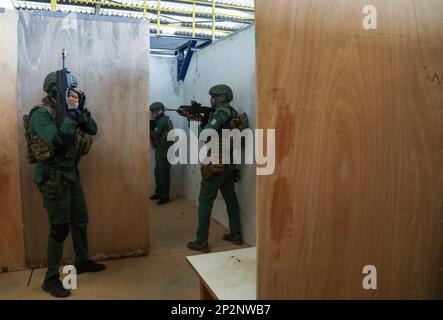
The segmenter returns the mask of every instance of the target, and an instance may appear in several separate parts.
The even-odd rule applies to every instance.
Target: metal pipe
[[[212,0],[212,39],[214,42],[215,38],[215,0]]]
[[[255,10],[254,8],[242,6],[234,5],[230,5],[221,3],[217,3],[216,6],[219,7],[230,9],[235,9],[249,11],[254,12]],[[170,2],[174,2],[189,3],[194,3],[204,5],[211,5],[211,2],[204,1],[184,0],[175,0]]]
[[[193,31],[192,33],[192,37],[195,37],[195,14],[196,16],[195,11],[195,1],[193,4],[192,22],[192,27]]]
[[[161,27],[164,28],[174,28],[178,29],[189,30],[192,32],[193,28],[192,27],[180,26],[170,25],[162,24]],[[202,28],[196,27],[195,29],[196,31],[200,31],[211,32],[211,34],[213,33],[213,29],[206,28]],[[221,33],[230,34],[236,31],[218,30],[216,30],[217,33]],[[157,27],[157,24],[151,23],[150,26],[153,27]]]
[[[55,12],[56,10],[57,4],[57,0],[51,0],[51,2],[50,11]]]
[[[121,8],[136,9],[144,9],[144,6],[140,5],[131,5],[119,3],[111,2],[106,2],[94,0],[72,0],[73,3],[97,4],[105,6]],[[236,18],[240,20],[250,20],[254,17],[246,17],[241,15],[226,13],[219,13],[218,16]],[[163,12],[178,13],[192,15],[193,11],[191,10],[186,10],[168,9],[164,8],[160,10]],[[196,10],[195,13],[202,15],[212,15],[207,12],[201,11]],[[157,9],[151,8],[146,8],[147,11],[158,12],[158,4]],[[68,2],[67,0],[63,2]],[[215,1],[213,5],[214,8]],[[254,13],[249,13],[252,15]]]
[[[161,16],[160,18],[161,10],[161,0],[158,0],[157,15],[157,34],[159,37],[160,33],[160,26],[161,22],[160,20]]]

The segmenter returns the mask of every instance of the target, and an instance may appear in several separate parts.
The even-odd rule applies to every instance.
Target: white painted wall
[[[13,4],[12,6],[12,1],[10,0],[0,0],[0,7],[8,9],[14,9]]]
[[[206,106],[210,106],[208,91],[211,86],[222,83],[230,85],[234,92],[234,100],[232,104],[239,112],[246,112],[249,117],[251,128],[255,129],[256,116],[255,51],[255,28],[251,27],[227,39],[205,48],[195,53],[192,59],[185,81],[180,83],[176,82],[177,68],[176,58],[150,56],[150,102],[161,101],[168,107],[176,107],[183,104],[189,105],[192,100],[196,100]],[[242,180],[235,185],[240,204],[243,237],[248,244],[255,245],[256,239],[256,177],[254,165],[240,165]],[[183,195],[197,206],[201,179],[199,165],[172,166],[171,177],[171,197],[175,198]],[[228,228],[228,219],[223,198],[219,195],[214,204],[212,217]],[[168,113],[171,117],[175,127],[184,129],[188,132],[187,120],[173,113]],[[151,151],[151,190],[154,190],[154,155]]]
[[[150,95],[149,93],[150,104],[156,101],[160,101],[168,108],[176,108],[183,104],[183,87],[182,83],[178,83],[176,78],[177,72],[177,63],[175,58],[150,56]],[[184,170],[184,166],[180,165],[175,165],[171,167],[171,176],[170,195],[171,199],[183,196]],[[150,150],[150,185],[151,195],[155,190],[154,167],[155,166],[154,149]],[[175,113],[166,113],[171,119],[175,128],[180,128],[185,129],[187,124],[186,120]]]
[[[206,106],[210,105],[208,92],[211,86],[223,83],[228,85],[234,90],[234,98],[232,106],[240,112],[246,112],[249,117],[251,127],[255,130],[256,105],[255,27],[250,28],[234,35],[230,38],[214,44],[201,50],[194,54],[184,84],[184,103],[189,104],[191,100],[196,100]],[[256,237],[256,182],[255,165],[240,165],[242,180],[235,185],[240,204],[243,237],[248,244],[255,245]],[[185,183],[184,196],[198,206],[198,197],[201,178],[198,165],[187,165],[184,171],[184,179]],[[214,204],[213,217],[228,228],[228,219],[224,201],[220,194]]]

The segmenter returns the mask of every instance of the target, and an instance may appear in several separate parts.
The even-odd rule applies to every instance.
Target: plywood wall
[[[0,113],[0,272],[5,271],[11,271],[24,269],[25,263],[22,216],[21,209],[20,184],[19,171],[19,157],[17,117],[17,16],[15,12],[5,11],[7,12],[0,12],[0,54]]]
[[[81,88],[86,92],[88,107],[98,123],[99,133],[95,138],[90,153],[80,162],[80,174],[85,192],[90,217],[89,230],[89,244],[91,256],[96,258],[113,257],[147,253],[149,247],[148,166],[148,81],[149,27],[139,23],[115,22],[72,15],[63,18],[20,12],[19,19],[19,86],[19,117],[25,113],[43,97],[42,85],[45,75],[61,67],[61,51],[64,47],[67,52],[67,67],[77,76]],[[24,151],[24,140],[20,139],[21,154],[23,210],[25,229],[26,261],[30,267],[44,264],[46,257],[46,244],[49,226],[46,213],[42,207],[42,198],[33,182],[33,167],[26,162]],[[65,257],[72,257],[72,247],[66,244]]]
[[[258,298],[263,299],[342,299],[443,298],[443,54],[443,0],[373,0],[369,2],[378,9],[378,29],[369,31],[362,28],[364,0],[257,0],[257,56],[258,128],[276,128],[276,170],[274,175],[259,177],[258,185]],[[363,290],[364,265],[374,265],[378,272],[378,290]]]

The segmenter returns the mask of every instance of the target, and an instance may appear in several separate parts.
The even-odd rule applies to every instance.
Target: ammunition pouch
[[[230,124],[231,131],[233,129],[238,129],[241,131],[245,129],[249,128],[249,121],[248,117],[246,113],[242,113],[242,114],[232,118]]]
[[[39,190],[43,195],[47,197],[54,198],[61,196],[66,192],[68,188],[70,183],[65,178],[60,170],[49,170],[44,175],[43,183],[37,185]]]
[[[66,152],[65,157],[69,159],[76,159],[89,153],[92,143],[92,138],[89,134],[82,132],[77,132],[75,135],[74,140],[74,144],[68,148]]]
[[[35,135],[31,137],[30,146],[32,157],[31,156],[30,158],[28,153],[28,158],[29,158],[31,163],[40,162],[44,162],[54,157],[54,152],[53,148],[44,141],[40,136],[36,135]]]
[[[206,180],[207,180],[213,177],[213,176],[217,176],[222,175],[225,169],[224,165],[222,164],[215,164],[209,163],[211,164],[202,164],[200,168],[201,174],[203,179]]]
[[[226,115],[230,117],[230,125],[229,125],[231,130],[235,129],[239,129],[241,131],[245,129],[249,128],[249,121],[248,117],[246,113],[243,113],[239,115],[235,112],[233,112],[232,108],[224,107],[220,107],[217,109],[223,111]]]

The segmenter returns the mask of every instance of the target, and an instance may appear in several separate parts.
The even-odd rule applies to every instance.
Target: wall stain
[[[270,216],[271,230],[271,236],[276,242],[276,257],[280,256],[280,251],[278,245],[286,238],[291,236],[293,228],[293,213],[294,209],[293,202],[294,201],[290,193],[293,188],[291,185],[292,178],[288,176],[288,171],[293,165],[294,159],[288,157],[293,151],[295,147],[295,118],[286,90],[278,88],[272,88],[272,101],[275,101],[274,105],[276,109],[277,118],[275,123],[276,133],[276,169],[274,173],[275,177],[273,188]]]
[[[8,173],[8,170],[10,162],[11,162],[6,154],[2,153],[0,153],[0,197],[2,197],[6,195],[7,197],[10,196],[10,189],[9,191],[10,185],[10,177]],[[5,201],[1,201],[2,203]]]

